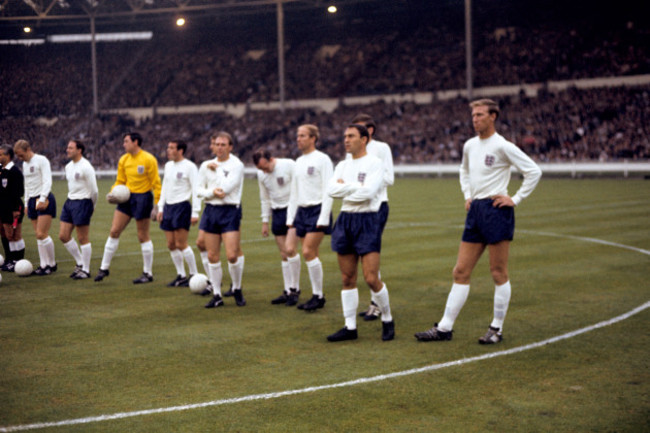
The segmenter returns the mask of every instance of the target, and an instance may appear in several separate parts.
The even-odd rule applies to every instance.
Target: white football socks
[[[470,288],[470,284],[460,284],[454,283],[448,296],[444,315],[438,326],[438,329],[444,332],[452,331],[454,323],[464,304],[468,296]]]
[[[376,293],[371,290],[371,298],[374,303],[378,306],[381,312],[381,318],[383,322],[390,322],[393,320],[392,318],[389,299],[389,294],[386,285],[384,284],[381,290]]]
[[[188,266],[188,270],[190,275],[196,275],[198,272],[197,265],[194,253],[191,247],[189,246],[182,250],[182,254],[184,259]]]
[[[143,258],[143,272],[149,275],[152,275],[153,258],[154,248],[151,240],[140,244]]]
[[[502,329],[508,308],[511,295],[511,286],[509,280],[507,282],[501,285],[495,285],[494,304],[494,317],[491,326],[494,328]]]
[[[72,239],[66,243],[64,243],[64,246],[73,258],[77,266],[82,266],[83,262],[80,250],[78,245],[74,239]]]
[[[356,318],[359,301],[358,290],[359,289],[355,288],[350,290],[341,290],[341,297],[343,314],[345,321],[345,327],[349,330],[353,330],[357,328]]]
[[[213,294],[221,296],[221,287],[223,274],[221,265],[220,261],[216,263],[208,263],[208,277],[212,285],[213,289]]]
[[[228,262],[228,267],[231,278],[232,284],[232,290],[238,290],[242,288],[242,279],[244,267],[244,263],[245,261],[244,256],[239,256],[235,263]]]
[[[322,264],[318,257],[306,262],[311,283],[312,287],[312,293],[320,298],[324,297],[323,296],[323,271]]]
[[[172,259],[172,261],[175,267],[177,275],[179,275],[182,277],[186,277],[184,266],[183,257],[183,253],[178,249],[173,249],[175,250],[170,250],[170,255]]]
[[[301,263],[301,259],[299,254],[297,254],[293,257],[289,257],[287,260],[289,267],[291,277],[290,278],[290,287],[300,291],[300,283]]]
[[[119,244],[119,238],[113,238],[109,236],[106,242],[103,255],[102,262],[101,261],[100,269],[104,270],[108,270],[110,266],[112,259],[118,248]]]

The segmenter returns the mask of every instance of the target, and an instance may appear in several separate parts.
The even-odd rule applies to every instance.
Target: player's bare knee
[[[350,289],[356,287],[356,275],[342,274],[342,284],[344,289]]]
[[[455,266],[452,273],[454,281],[457,282],[464,283],[468,281],[472,272],[468,270],[458,266]]]
[[[377,291],[381,289],[380,284],[380,280],[377,274],[378,273],[368,273],[364,272],[364,279],[366,283],[373,291]]]
[[[491,274],[494,282],[499,285],[503,284],[508,281],[508,274],[506,270],[500,269],[491,269]]]

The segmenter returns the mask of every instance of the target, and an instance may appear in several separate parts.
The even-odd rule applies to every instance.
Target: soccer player
[[[203,232],[202,236],[208,255],[208,275],[213,291],[213,298],[205,305],[206,309],[224,306],[221,290],[222,277],[223,275],[220,260],[221,241],[223,241],[228,262],[228,267],[232,282],[232,293],[238,306],[245,306],[246,302],[243,296],[242,285],[242,279],[245,259],[240,244],[240,227],[242,215],[241,202],[244,177],[244,165],[236,156],[231,154],[233,146],[233,138],[229,133],[222,131],[212,137],[210,147],[215,158],[202,163],[199,169],[197,189],[199,198],[204,199],[206,205],[201,218],[200,228]]]
[[[270,302],[274,304],[284,304],[288,306],[297,305],[299,298],[299,279],[294,281],[294,274],[290,269],[288,259],[288,249],[296,250],[298,241],[295,228],[289,228],[286,224],[287,209],[289,200],[294,169],[295,161],[285,158],[276,158],[267,150],[258,150],[253,155],[253,160],[257,169],[257,175],[261,204],[262,236],[269,237],[269,218],[272,218],[271,233],[272,231],[282,259],[281,264],[284,286],[282,294]]]
[[[55,245],[49,234],[53,218],[56,218],[56,201],[54,196],[51,192],[52,182],[52,175],[49,161],[45,156],[34,153],[29,142],[21,139],[14,144],[14,154],[23,161],[23,171],[25,191],[25,199],[27,203],[27,213],[36,234],[40,265],[33,271],[33,275],[43,276],[48,275],[57,270],[57,265],[55,259]]]
[[[188,244],[189,229],[191,225],[196,225],[201,208],[201,202],[197,195],[195,187],[198,175],[198,170],[195,164],[184,157],[188,146],[182,139],[168,142],[167,151],[167,156],[169,160],[165,165],[161,194],[158,203],[157,219],[160,223],[160,228],[165,232],[168,248],[177,273],[177,278],[166,285],[170,287],[187,287],[191,276],[198,273],[196,261],[193,250]],[[185,275],[184,260],[187,264],[190,276]]]
[[[65,167],[65,175],[67,180],[69,193],[62,209],[60,219],[59,238],[75,261],[76,266],[70,277],[77,280],[90,278],[90,264],[92,253],[92,248],[89,237],[89,224],[97,202],[98,190],[95,170],[88,160],[83,156],[85,149],[84,144],[78,140],[70,140],[65,151],[70,161]],[[72,229],[76,229],[79,246],[72,236]]]
[[[302,154],[296,161],[287,214],[287,227],[294,227],[302,245],[302,252],[306,262],[312,288],[312,298],[305,303],[297,305],[299,310],[312,311],[324,307],[326,301],[323,292],[323,271],[322,264],[319,258],[319,247],[325,235],[331,234],[332,226],[332,215],[331,211],[333,199],[327,194],[327,185],[333,173],[333,164],[328,155],[316,149],[316,144],[320,136],[318,127],[310,124],[305,124],[298,127],[297,132],[297,145]],[[295,282],[300,280],[300,257],[294,247],[287,250],[289,266]]]
[[[331,239],[332,249],[336,252],[342,276],[341,300],[345,325],[342,329],[326,338],[332,342],[357,339],[357,311],[359,300],[357,284],[358,265],[361,260],[363,276],[371,291],[371,298],[381,311],[382,323],[382,341],[394,340],[395,326],[391,313],[388,290],[380,278],[379,273],[382,228],[379,210],[381,203],[381,191],[384,186],[384,165],[380,159],[368,153],[366,148],[371,136],[364,125],[352,124],[345,130],[344,137],[345,149],[351,156],[338,164],[326,190],[330,196],[342,199],[341,211],[334,226]]]
[[[511,295],[511,286],[508,275],[508,260],[510,244],[514,236],[514,207],[531,194],[541,177],[541,170],[523,151],[496,132],[495,124],[500,112],[497,103],[489,99],[480,99],[470,103],[473,128],[478,135],[470,139],[464,144],[460,173],[461,188],[465,199],[466,221],[453,274],[453,283],[441,321],[428,330],[414,334],[419,341],[436,341],[451,340],[454,323],[469,294],[471,273],[485,249],[489,252],[490,271],[495,285],[493,319],[485,335],[479,338],[479,344],[494,344],[502,341],[502,330]],[[524,177],[522,184],[513,197],[509,196],[507,188],[510,180],[511,167],[515,167]]]
[[[394,168],[391,147],[386,143],[375,139],[374,134],[377,129],[377,125],[374,119],[370,115],[363,113],[359,113],[352,119],[352,124],[359,124],[363,125],[367,128],[370,139],[366,147],[368,154],[376,156],[382,161],[383,169],[383,177],[384,183],[380,192],[381,203],[379,213],[381,230],[382,234],[387,222],[389,212],[387,187],[394,185]],[[376,320],[382,312],[372,300],[367,310],[359,314],[366,321]],[[345,158],[350,158],[351,154],[347,154]]]
[[[100,268],[95,278],[95,282],[102,281],[109,273],[110,263],[119,246],[119,237],[133,217],[136,221],[137,236],[140,243],[143,260],[143,272],[141,276],[133,280],[134,284],[148,283],[154,281],[152,272],[154,247],[150,235],[150,224],[155,204],[159,201],[161,190],[161,182],[156,158],[150,153],[142,150],[143,138],[139,133],[133,132],[123,136],[123,146],[126,153],[119,159],[116,181],[113,187],[125,184],[131,193],[128,202],[119,204],[114,212],[110,231],[105,246]],[[115,197],[109,192],[107,196],[107,202],[117,204]]]
[[[14,151],[12,146],[7,144],[0,147],[0,163],[1,167],[0,174],[0,203],[2,203],[0,214],[0,218],[2,233],[2,240],[5,253],[5,262],[0,269],[3,271],[13,272],[15,263],[24,258],[25,250],[25,243],[22,237],[22,223],[25,211],[22,199],[24,191],[24,180],[23,175],[19,168],[13,163]]]

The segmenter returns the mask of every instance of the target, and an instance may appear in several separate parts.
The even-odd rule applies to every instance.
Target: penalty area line
[[[447,368],[519,353],[575,337],[579,335],[623,321],[649,308],[649,301],[619,316],[576,330],[537,342],[509,349],[443,363],[435,364],[392,373],[363,378],[331,384],[270,393],[258,394],[206,402],[153,409],[118,413],[75,419],[0,427],[0,432],[9,432],[24,431],[55,427],[67,426],[122,419],[141,416],[183,411],[216,406],[261,400],[268,400],[282,397],[365,384]]]

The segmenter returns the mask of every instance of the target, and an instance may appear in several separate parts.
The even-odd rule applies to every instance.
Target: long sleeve
[[[198,170],[194,164],[192,164],[192,167],[189,172],[189,176],[190,184],[192,191],[192,218],[198,218],[201,211],[201,199],[198,193]]]
[[[44,157],[40,161],[41,167],[42,181],[42,185],[40,191],[40,197],[39,201],[44,202],[47,197],[51,191],[52,185],[52,176],[50,164],[48,160]]]
[[[325,157],[321,169],[322,199],[321,210],[317,224],[319,226],[325,226],[329,225],[333,202],[333,198],[328,194],[327,189],[329,182],[333,175],[333,165],[329,157]]]
[[[293,225],[293,222],[295,218],[298,206],[298,176],[294,175],[291,182],[291,189],[287,212],[286,223],[289,226]]]
[[[154,203],[158,203],[160,197],[162,186],[160,177],[158,169],[158,164],[156,159],[152,156],[149,163],[149,169],[148,173],[151,184],[153,194],[154,198]]]
[[[518,190],[512,198],[513,202],[517,205],[524,199],[530,195],[537,185],[541,178],[542,172],[538,165],[527,155],[515,145],[506,146],[506,154],[511,162],[524,177],[522,184]]]
[[[91,196],[91,200],[96,207],[98,196],[98,187],[96,175],[94,168],[88,162],[87,166],[86,175],[88,186],[90,190]]]
[[[262,222],[268,222],[270,218],[271,214],[271,202],[269,192],[264,184],[262,178],[263,174],[264,173],[258,170],[257,176],[259,191],[261,207],[261,216]]]
[[[207,170],[208,172],[207,164],[211,161],[207,161],[202,163],[199,169],[197,179],[196,188],[196,192],[198,197],[204,199],[209,199],[214,196],[213,192],[213,188],[210,188],[207,177]]]

